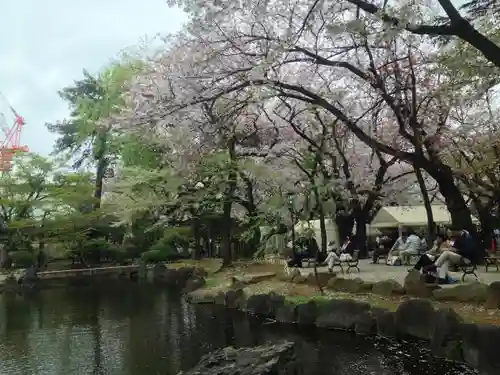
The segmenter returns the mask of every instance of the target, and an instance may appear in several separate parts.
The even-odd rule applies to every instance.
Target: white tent
[[[375,228],[396,228],[402,226],[427,226],[427,215],[425,206],[421,205],[419,206],[388,206],[380,209],[371,222],[370,227]],[[451,224],[451,216],[445,205],[433,205],[432,207],[433,219],[436,224],[441,225]],[[473,216],[471,216],[473,223],[478,223],[478,219]]]

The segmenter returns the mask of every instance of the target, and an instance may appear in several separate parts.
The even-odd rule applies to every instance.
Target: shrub
[[[142,253],[141,256],[141,260],[145,262],[146,263],[157,263],[164,262],[169,260],[169,254],[165,252],[163,252],[159,250],[149,250],[147,251]]]
[[[13,266],[16,268],[26,268],[30,267],[35,264],[34,263],[35,261],[34,254],[28,251],[14,251],[9,253],[9,257],[11,261]]]
[[[119,247],[112,243],[107,241],[103,238],[97,238],[86,241],[81,245],[75,248],[70,251],[70,255],[79,257],[80,255],[87,261],[94,263],[98,263],[103,260],[118,262],[125,260],[127,256],[125,251],[122,251]]]

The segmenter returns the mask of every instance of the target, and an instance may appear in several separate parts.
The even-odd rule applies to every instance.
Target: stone
[[[186,295],[188,301],[193,304],[214,304],[215,302],[215,296],[209,293],[198,293],[196,291],[192,292],[191,292]]]
[[[332,273],[322,272],[318,272],[317,276],[318,278],[319,286],[324,287],[328,284],[329,280],[336,276]],[[307,284],[314,286],[318,285],[317,284],[316,277],[312,271],[307,277]]]
[[[452,301],[472,303],[483,303],[486,299],[486,292],[488,288],[488,285],[482,283],[476,282],[471,283],[461,284],[451,287],[437,289],[432,292],[433,296],[436,300],[443,301]]]
[[[371,311],[366,311],[359,315],[358,316],[354,326],[354,331],[359,335],[373,335],[376,331],[376,320]]]
[[[293,276],[292,282],[298,284],[303,284],[307,282],[307,277],[302,275],[298,275],[294,277]]]
[[[375,317],[376,321],[377,335],[388,338],[392,338],[397,336],[397,332],[395,320],[395,313],[388,311],[380,313]]]
[[[490,309],[500,309],[500,281],[496,281],[492,283],[491,283],[487,289],[486,294],[485,308]]]
[[[247,300],[246,304],[246,308],[249,313],[254,315],[266,317],[271,318],[275,318],[277,310],[283,305],[285,300],[284,296],[278,295],[274,293],[268,294],[258,294],[250,296]]]
[[[246,284],[237,278],[232,276],[231,281],[229,288],[234,289],[236,290],[245,288],[246,286]]]
[[[404,289],[407,294],[412,296],[421,297],[431,297],[433,292],[434,288],[429,285],[425,283],[425,276],[418,271],[413,269],[408,272],[408,274],[405,278],[404,283]]]
[[[435,355],[458,361],[462,360],[462,356],[460,348],[461,334],[461,327],[463,320],[454,310],[450,308],[437,310],[434,315],[434,320],[431,332],[430,348]]]
[[[418,299],[410,299],[400,304],[395,314],[395,321],[397,332],[402,335],[422,339],[431,340],[435,316],[435,311],[430,301]]]
[[[367,303],[347,299],[343,300],[331,300],[320,306],[318,317],[316,321],[316,326],[324,328],[337,329],[352,330],[354,327],[360,315],[369,310],[371,306]]]
[[[179,375],[286,375],[298,373],[299,365],[295,358],[294,345],[291,341],[274,344],[269,344],[248,348],[239,348],[227,347],[208,354],[203,356],[200,361],[195,367],[188,371],[179,373]]]
[[[183,293],[188,293],[196,290],[202,288],[205,284],[206,282],[203,276],[195,276],[187,280],[187,281],[183,289]]]
[[[220,291],[215,295],[214,299],[214,303],[217,305],[220,305],[225,306],[226,302],[226,296],[224,292]]]
[[[350,279],[346,279],[334,277],[329,280],[327,286],[328,289],[335,291],[349,293],[360,293],[367,292],[371,289],[373,284],[365,282],[360,278]]]
[[[297,305],[289,301],[284,301],[286,302],[282,306],[277,309],[275,318],[277,322],[284,323],[289,323],[287,324],[295,323],[297,322],[297,318],[296,307]]]
[[[276,277],[276,273],[270,272],[267,272],[263,273],[247,274],[245,275],[240,277],[236,276],[235,279],[236,279],[247,285],[258,283],[267,280],[272,279]]]
[[[227,308],[236,309],[242,309],[245,305],[245,301],[246,297],[244,292],[243,289],[237,289],[235,290],[230,290],[225,293],[224,300],[224,304]]]
[[[405,293],[403,286],[396,281],[391,279],[389,280],[385,280],[374,283],[373,287],[372,288],[372,293],[384,296],[399,295],[401,295]]]
[[[465,362],[486,374],[500,374],[500,357],[496,343],[500,342],[500,327],[488,325],[462,324],[461,328],[462,346],[462,352]]]
[[[297,305],[296,308],[297,323],[300,325],[314,325],[318,316],[318,305],[313,301],[309,301],[309,302],[302,304]]]
[[[297,268],[291,268],[288,275],[287,275],[292,281],[295,277],[300,276],[301,276],[300,270]]]

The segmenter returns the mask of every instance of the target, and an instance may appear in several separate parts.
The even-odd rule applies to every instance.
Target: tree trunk
[[[489,209],[483,204],[480,201],[475,195],[471,195],[472,200],[477,211],[478,218],[480,222],[481,226],[481,235],[479,239],[483,244],[485,248],[489,248],[491,246],[491,242],[494,228],[494,219],[490,213]]]
[[[96,145],[97,151],[95,155],[95,159],[97,162],[96,179],[95,184],[94,197],[96,201],[94,205],[94,209],[99,209],[101,205],[101,201],[103,192],[103,182],[105,174],[106,169],[108,165],[108,162],[106,158],[106,153],[107,133],[103,134],[99,134],[97,140],[98,144]]]
[[[224,195],[223,210],[223,220],[222,220],[224,228],[223,235],[222,252],[223,266],[231,265],[232,259],[232,224],[231,215],[232,207],[237,181],[236,151],[235,147],[236,143],[234,137],[228,141],[228,147],[230,163],[228,176],[227,187]]]
[[[356,234],[354,240],[356,247],[360,252],[359,254],[360,258],[366,258],[368,254],[367,243],[367,232],[366,227],[368,223],[369,217],[368,213],[363,210],[359,210],[355,215],[356,229]]]
[[[455,183],[451,169],[447,166],[440,164],[439,169],[435,168],[429,168],[426,172],[430,174],[435,179],[438,184],[439,190],[445,200],[446,206],[450,213],[452,221],[454,227],[468,230],[473,235],[477,234],[476,229],[472,222],[470,209],[468,207],[461,192]]]
[[[200,220],[197,216],[193,216],[192,220],[193,234],[194,239],[193,260],[197,260],[201,259],[202,255],[201,237],[200,228]]]
[[[338,233],[340,244],[336,244],[339,245],[344,242],[347,237],[348,236],[352,234],[352,230],[354,226],[354,216],[350,214],[344,214],[340,212],[335,215],[335,221],[338,229]]]
[[[427,235],[427,247],[430,248],[434,241],[436,233],[435,234],[436,226],[434,221],[431,202],[428,193],[422,173],[420,168],[414,166],[414,168],[418,183],[421,191],[422,197],[426,211],[428,232]]]

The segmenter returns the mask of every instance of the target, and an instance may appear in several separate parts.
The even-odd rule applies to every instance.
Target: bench
[[[500,269],[499,264],[500,266],[500,255],[496,252],[491,252],[484,257],[485,265],[485,269],[487,273],[489,269],[489,267],[493,266],[497,268],[496,269],[497,273]]]
[[[479,278],[477,274],[476,275],[477,265],[468,261],[462,261],[462,262],[458,264],[458,266],[462,273],[462,282],[465,282],[465,279],[467,275],[473,275],[477,281]]]
[[[353,255],[351,260],[339,261],[338,261],[333,264],[332,270],[335,267],[339,267],[342,273],[348,273],[349,273],[351,269],[355,269],[359,272],[360,272],[359,263],[359,256],[360,250],[354,250]],[[347,270],[344,272],[344,267],[347,266]]]

